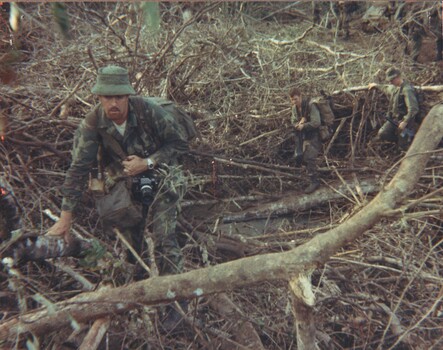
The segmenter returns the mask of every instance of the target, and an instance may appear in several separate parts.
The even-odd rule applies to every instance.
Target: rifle
[[[405,136],[408,140],[408,142],[411,142],[415,135],[415,132],[412,130],[408,128],[406,128],[401,132],[400,137],[405,138]],[[398,127],[400,123],[389,116],[386,116],[386,120],[390,122],[390,123],[398,128]]]
[[[304,139],[303,131],[294,130],[295,142],[295,160],[296,166],[301,166],[303,155],[303,137]]]

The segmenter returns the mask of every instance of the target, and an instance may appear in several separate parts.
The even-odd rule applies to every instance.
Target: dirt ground
[[[304,211],[264,219],[224,223],[222,218],[289,195],[300,196],[309,182],[304,168],[294,166],[288,91],[294,86],[315,97],[323,91],[334,97],[336,117],[334,138],[323,146],[325,151],[318,160],[323,187],[336,188],[344,182],[380,181],[404,154],[391,144],[370,142],[383,120],[388,100],[378,91],[363,88],[372,82],[385,83],[384,71],[396,65],[415,86],[443,86],[442,62],[435,62],[435,39],[429,34],[424,40],[417,63],[410,58],[408,40],[395,22],[371,23],[377,28],[367,32],[360,17],[352,19],[348,40],[333,22],[329,29],[326,11],[320,24],[313,27],[310,2],[160,3],[161,27],[156,35],[141,27],[140,9],[128,3],[67,3],[71,39],[62,38],[49,4],[23,3],[22,29],[10,40],[8,30],[1,39],[0,66],[1,135],[5,138],[0,144],[1,175],[10,182],[23,209],[24,230],[42,235],[54,222],[44,211],[60,214],[60,187],[70,163],[73,135],[78,123],[97,101],[90,91],[96,77],[96,67],[117,63],[128,68],[136,90],[140,95],[165,96],[183,106],[193,117],[202,137],[192,142],[192,154],[185,157],[184,166],[189,178],[189,189],[184,199],[179,230],[187,271],[259,254],[288,250],[345,221],[377,194],[369,193],[360,198],[345,196]],[[426,198],[400,218],[384,219],[365,233],[358,241],[351,242],[311,275],[316,300],[315,311],[318,345],[322,349],[437,349],[442,347],[442,198],[439,190],[442,182],[441,148],[434,154],[414,192],[409,194],[407,202]],[[297,349],[290,299],[286,283],[265,283],[238,290],[227,289],[226,295],[241,312],[235,319],[227,316],[213,305],[211,297],[195,299],[190,306],[195,324],[183,334],[163,334],[158,327],[160,307],[142,308],[114,317],[99,349],[250,349],[235,336],[240,321],[251,324],[263,349]],[[115,286],[127,283],[128,264],[124,259],[124,246],[120,240],[103,235],[91,194],[85,191],[82,205],[76,212],[75,230],[85,238],[96,238],[107,250],[107,255],[95,267],[85,267],[79,259],[63,258],[19,265],[13,278],[4,267],[0,274],[0,323],[40,307],[36,294],[44,296],[50,303],[66,300],[82,292],[79,282],[60,268],[61,261],[96,286],[105,280]],[[73,335],[71,328],[37,337],[24,335],[0,345],[9,348],[24,348],[27,341],[42,349],[77,349],[86,330]],[[424,113],[443,97],[441,92],[426,91],[422,108]],[[191,21],[183,22],[184,10],[191,11]]]

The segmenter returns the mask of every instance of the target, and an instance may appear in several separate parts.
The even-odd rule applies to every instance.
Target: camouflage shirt
[[[104,159],[105,165],[116,165],[119,172],[123,170],[121,163],[122,158],[108,140],[113,138],[127,155],[136,155],[143,158],[149,157],[159,164],[176,165],[178,161],[178,156],[188,151],[188,144],[174,117],[159,106],[148,105],[144,99],[143,107],[134,102],[137,97],[130,97],[127,123],[123,137],[118,131],[113,122],[106,117],[101,104],[97,105],[85,118],[81,123],[75,133],[72,155],[72,161],[61,190],[63,195],[62,210],[67,211],[73,211],[82,196],[90,172],[97,162],[97,154],[100,144],[104,152]],[[150,130],[144,130],[138,118],[144,118]],[[103,133],[112,137],[102,138]]]
[[[395,85],[382,86],[381,89],[390,96],[389,107],[388,112],[393,118],[400,119],[407,122],[411,121],[415,118],[419,111],[419,107],[416,95],[413,87],[408,81],[404,81],[400,87],[393,86]]]

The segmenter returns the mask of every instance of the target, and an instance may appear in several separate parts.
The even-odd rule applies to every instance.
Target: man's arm
[[[164,110],[160,108],[155,107],[153,108],[154,118],[153,131],[157,133],[158,138],[161,142],[157,151],[152,154],[149,157],[154,164],[169,163],[171,159],[175,159],[180,155],[188,152],[189,148],[187,139],[180,129],[174,117]]]
[[[321,120],[320,113],[315,103],[311,103],[310,106],[310,118],[309,122],[305,122],[303,128],[303,130],[307,131],[311,131],[317,129],[321,126]]]
[[[370,83],[369,85],[368,83],[368,89],[370,90],[374,88],[378,89],[379,90],[385,94],[389,96],[392,96],[395,90],[395,86],[391,85],[381,84],[374,83]]]
[[[73,212],[83,193],[89,173],[97,158],[98,144],[98,139],[97,132],[87,124],[84,119],[75,133],[74,139],[71,165],[66,174],[65,180],[61,190],[63,197],[60,219],[48,230],[47,235],[64,236],[65,240],[69,240],[69,233],[72,222]]]
[[[65,241],[69,241],[70,237],[70,230],[72,223],[72,212],[68,211],[64,211],[62,210],[59,220],[47,231],[47,235],[50,236],[63,236],[65,240]]]
[[[407,110],[407,114],[403,117],[403,121],[407,123],[411,120],[417,115],[419,111],[419,107],[418,102],[416,96],[414,92],[410,86],[408,86],[403,89],[402,93],[403,93],[406,106]]]
[[[97,131],[88,127],[83,121],[75,133],[72,155],[72,161],[70,167],[67,172],[65,180],[61,190],[63,196],[62,207],[62,211],[73,211],[83,194],[87,182],[88,176],[97,159],[98,145],[99,144]]]

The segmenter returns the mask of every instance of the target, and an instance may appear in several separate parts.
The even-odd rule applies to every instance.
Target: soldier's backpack
[[[166,110],[170,115],[174,117],[180,127],[183,134],[187,139],[189,141],[190,141],[199,136],[200,136],[193,119],[190,115],[185,112],[182,108],[178,106],[173,102],[164,98],[158,97],[151,97],[131,96],[129,101],[133,102],[134,107],[140,112],[135,114],[141,114],[147,106],[152,108],[158,106]],[[144,130],[148,130],[151,128],[146,121],[142,119],[141,123]]]
[[[321,140],[326,142],[332,135],[332,131],[333,131],[332,127],[335,120],[335,117],[332,106],[333,102],[331,97],[322,94],[322,96],[318,97],[312,99],[311,102],[315,104],[320,112],[321,124],[319,131]]]
[[[426,103],[425,104],[426,100],[425,94],[421,87],[415,86],[413,85],[414,94],[415,94],[418,104],[419,110],[418,114],[415,119],[415,121],[419,124],[421,124],[423,120],[429,111],[429,108],[427,108]]]

